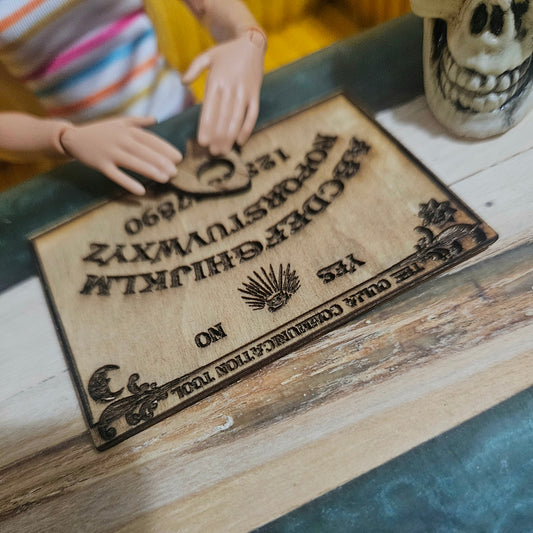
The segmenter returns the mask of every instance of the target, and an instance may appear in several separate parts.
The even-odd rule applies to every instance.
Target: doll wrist
[[[252,26],[246,28],[243,33],[251,43],[264,52],[266,51],[268,41],[267,36],[263,29],[258,26]]]
[[[68,157],[72,157],[65,145],[64,140],[64,136],[67,131],[73,128],[72,123],[66,121],[62,121],[57,124],[57,127],[53,135],[53,147],[60,155]]]

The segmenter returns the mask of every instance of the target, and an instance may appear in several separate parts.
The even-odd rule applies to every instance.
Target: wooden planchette
[[[247,170],[238,152],[234,150],[222,157],[212,156],[206,148],[200,146],[196,140],[190,139],[187,143],[186,153],[183,162],[178,165],[178,174],[169,181],[169,185],[186,194],[197,196],[220,196],[244,191],[250,187],[251,181]]]

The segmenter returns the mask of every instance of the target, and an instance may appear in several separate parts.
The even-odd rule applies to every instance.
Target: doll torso
[[[76,122],[117,114],[150,115],[163,119],[182,110],[189,97],[176,72],[170,69],[158,51],[156,38],[152,24],[143,9],[142,0],[1,0],[0,5],[0,60],[12,74],[32,90],[41,101],[50,116],[63,117]]]

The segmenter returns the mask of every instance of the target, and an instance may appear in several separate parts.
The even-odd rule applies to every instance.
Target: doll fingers
[[[236,111],[236,99],[232,87],[225,87],[221,93],[220,104],[217,109],[216,115],[213,122],[211,137],[211,141],[209,145],[210,151],[213,155],[217,155],[222,154],[230,150],[235,137],[230,142],[229,137],[229,126]]]
[[[237,138],[237,144],[242,145],[247,141],[252,133],[258,117],[259,111],[259,103],[257,98],[255,98],[249,103],[245,119],[241,129]]]
[[[155,117],[149,116],[144,117],[140,116],[133,116],[129,117],[125,117],[124,120],[130,125],[138,127],[148,127],[156,124],[157,120]]]
[[[182,82],[187,85],[192,83],[201,75],[203,71],[210,67],[211,63],[211,55],[208,51],[195,58],[187,70],[182,77]]]
[[[111,180],[131,193],[140,196],[144,195],[146,191],[143,185],[129,176],[124,172],[119,169],[114,165],[110,163],[100,170]]]
[[[146,143],[135,141],[123,147],[131,156],[138,158],[158,169],[164,176],[172,177],[177,174],[176,164],[172,159],[168,157],[159,149],[155,150]]]
[[[201,146],[208,146],[212,142],[216,126],[216,122],[222,97],[222,87],[217,84],[208,82],[208,85],[206,91],[206,95],[203,102],[198,133],[198,141]]]
[[[180,151],[178,150],[171,144],[157,135],[147,131],[139,130],[134,133],[134,138],[138,143],[150,148],[152,150],[158,155],[167,159],[174,164],[176,164],[182,161],[183,157]]]
[[[113,163],[118,166],[135,172],[147,178],[160,183],[166,183],[171,178],[169,177],[177,172],[174,166],[172,166],[172,172],[163,171],[150,160],[145,160],[138,151],[135,154],[127,152],[121,152],[115,156]]]
[[[246,110],[246,104],[242,93],[238,90],[237,94],[230,97],[229,105],[227,107],[227,113],[221,113],[218,123],[216,134],[217,148],[220,153],[226,153],[230,151],[237,138],[239,133],[242,128]]]

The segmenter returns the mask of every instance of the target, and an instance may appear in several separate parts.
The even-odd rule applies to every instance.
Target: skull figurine
[[[424,18],[424,71],[425,91],[429,106],[436,117],[450,130],[459,136],[485,138],[501,133],[511,128],[523,118],[533,106],[533,65],[532,61],[533,45],[533,0],[410,0],[414,13]]]

